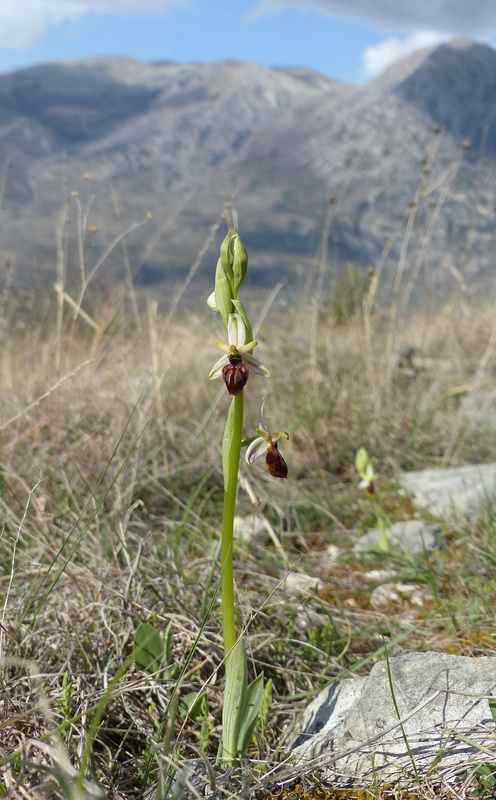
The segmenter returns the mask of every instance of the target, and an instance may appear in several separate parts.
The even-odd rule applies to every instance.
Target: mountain
[[[359,86],[333,81],[310,70],[233,62],[210,64],[144,64],[127,58],[113,57],[44,65],[0,76],[0,185],[3,189],[0,266],[11,264],[15,284],[51,285],[63,263],[67,282],[78,283],[83,263],[87,275],[97,266],[95,279],[107,284],[125,278],[127,262],[137,284],[166,292],[173,283],[184,278],[227,201],[234,204],[251,259],[250,282],[269,287],[282,278],[292,292],[300,292],[325,234],[330,244],[324,285],[351,260],[364,269],[382,262],[386,287],[401,258],[406,275],[429,274],[434,292],[445,291],[454,281],[468,289],[491,282],[495,247],[496,169],[496,51],[464,38],[407,56],[376,79]],[[217,246],[226,229],[221,227],[196,276],[200,284],[211,278]]]

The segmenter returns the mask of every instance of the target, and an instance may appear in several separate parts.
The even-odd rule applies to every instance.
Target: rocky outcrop
[[[433,292],[450,293],[455,281],[465,290],[492,277],[496,230],[496,146],[492,131],[496,105],[496,51],[464,39],[406,57],[376,79],[360,87],[330,80],[312,71],[229,62],[181,65],[169,63],[150,65],[123,58],[101,58],[35,67],[0,76],[0,163],[2,167],[2,243],[4,258],[14,263],[13,283],[31,280],[35,263],[37,279],[54,277],[55,235],[66,202],[69,240],[68,272],[79,270],[78,224],[87,221],[84,243],[90,268],[105,252],[116,233],[132,227],[126,242],[133,272],[138,283],[174,281],[184,276],[225,203],[235,198],[241,229],[252,259],[252,282],[271,286],[283,278],[296,296],[319,242],[332,197],[328,289],[334,269],[350,260],[364,267],[376,264],[389,241],[383,276],[396,269],[406,219],[413,209],[414,221],[404,272],[419,274],[428,257]],[[107,256],[98,277],[109,282],[123,277],[118,248]]]
[[[376,664],[368,676],[333,682],[317,696],[307,708],[292,744],[292,752],[297,764],[308,763],[325,775],[325,780],[345,776],[367,780],[421,780],[429,774],[433,777],[443,775],[461,776],[475,769],[477,763],[487,763],[487,748],[495,748],[496,728],[489,704],[496,687],[496,659],[488,657],[474,658],[427,652],[406,654]]]

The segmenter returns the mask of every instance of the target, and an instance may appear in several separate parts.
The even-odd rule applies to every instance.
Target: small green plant
[[[75,693],[71,672],[67,670],[63,673],[62,680],[62,691],[60,696],[54,704],[54,709],[60,713],[66,723],[69,723],[73,716],[73,700]],[[60,735],[63,740],[67,740],[69,737],[69,727],[65,728],[61,726],[60,731]]]
[[[483,764],[478,766],[475,771],[474,775],[477,781],[477,787],[472,791],[471,796],[475,798],[481,797],[484,798],[493,797],[496,786],[496,764]]]
[[[205,752],[209,750],[211,740],[212,726],[210,720],[210,712],[208,700],[208,695],[193,691],[183,695],[179,703],[179,712],[183,718],[188,718],[197,722],[201,725],[197,735],[201,751]]]
[[[145,671],[149,673],[161,673],[165,677],[173,677],[174,668],[170,666],[171,660],[170,656],[172,640],[172,623],[168,624],[163,634],[160,634],[156,627],[150,623],[144,622],[140,622],[136,630],[134,641],[134,658],[137,669]]]
[[[373,463],[364,447],[360,447],[356,454],[355,461],[355,466],[360,478],[359,488],[364,489],[373,506],[376,517],[379,534],[379,548],[385,552],[389,552],[389,544],[387,536],[387,530],[389,526],[389,522],[379,497],[377,493],[375,484],[379,478],[379,474],[375,472]]]
[[[234,764],[247,749],[260,711],[264,695],[263,672],[248,685],[246,651],[243,637],[238,637],[236,631],[233,567],[234,520],[237,492],[239,463],[242,446],[248,445],[246,460],[251,464],[264,453],[269,474],[282,478],[287,478],[287,467],[278,447],[278,440],[282,437],[289,438],[286,433],[271,434],[263,420],[263,400],[260,406],[259,423],[255,437],[243,440],[243,408],[244,390],[251,372],[269,378],[269,371],[252,355],[257,343],[253,338],[252,328],[243,304],[239,299],[239,290],[247,272],[248,256],[238,232],[231,229],[222,243],[216,273],[214,291],[208,300],[208,305],[220,315],[228,336],[228,344],[216,343],[224,354],[211,369],[209,379],[222,377],[230,397],[230,405],[222,443],[222,457],[224,488],[221,540],[221,579],[222,615],[225,663],[225,689],[222,722],[222,734],[219,757],[229,764]]]
[[[471,792],[470,796],[476,798],[480,797],[485,798],[494,796],[496,788],[496,763],[492,762],[477,765],[473,772],[473,776],[476,781],[476,785]],[[489,710],[496,725],[496,698],[492,698],[488,700]]]

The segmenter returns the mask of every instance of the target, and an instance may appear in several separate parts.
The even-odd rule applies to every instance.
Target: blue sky
[[[420,47],[438,43],[454,36],[466,35],[490,44],[496,45],[496,3],[490,0],[345,0],[0,0],[0,73],[35,64],[107,54],[128,55],[144,61],[206,62],[228,58],[255,61],[271,65],[308,66],[330,77],[356,82],[377,74],[399,57]]]

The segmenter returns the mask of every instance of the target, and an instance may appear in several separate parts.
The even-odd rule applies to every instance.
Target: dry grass
[[[220,444],[227,399],[220,386],[206,380],[221,330],[208,313],[163,319],[150,303],[141,313],[141,331],[122,303],[110,302],[74,320],[72,309],[41,298],[33,308],[7,295],[0,344],[0,627],[2,714],[0,725],[0,761],[4,796],[19,798],[106,796],[125,799],[152,796],[173,764],[195,756],[198,748],[214,761],[219,738],[223,672],[218,596],[218,535],[221,498]],[[373,585],[363,577],[371,563],[352,556],[353,529],[367,522],[368,511],[358,492],[353,464],[356,448],[366,445],[381,473],[389,516],[394,520],[412,513],[410,502],[396,491],[395,469],[494,460],[496,437],[462,415],[459,401],[470,392],[494,387],[496,318],[492,309],[455,299],[430,317],[420,313],[391,323],[383,312],[356,313],[339,326],[324,303],[283,313],[275,304],[262,325],[259,355],[273,373],[269,384],[252,377],[247,388],[247,419],[254,418],[261,394],[268,391],[267,413],[270,426],[289,430],[289,482],[275,482],[260,468],[244,469],[239,512],[263,517],[280,543],[240,545],[236,560],[236,578],[253,672],[262,668],[273,681],[272,700],[251,748],[249,774],[263,797],[271,787],[271,769],[285,754],[284,739],[299,709],[333,677],[368,669],[387,647],[390,654],[426,648],[473,655],[494,653],[496,526],[490,506],[482,519],[443,525],[449,547],[418,557],[383,556],[400,580],[406,576],[424,589],[420,607],[405,599],[379,611],[369,603]],[[140,621],[152,622],[161,632],[172,622],[170,668],[153,676],[135,668],[133,638]],[[291,596],[281,583],[289,567],[324,581],[319,592]],[[433,368],[406,373],[396,368],[396,354],[410,346],[437,360]],[[208,696],[208,709],[194,720],[186,718],[177,699],[200,689]],[[329,544],[339,547],[337,561],[327,555]],[[450,371],[438,367],[449,359]]]

